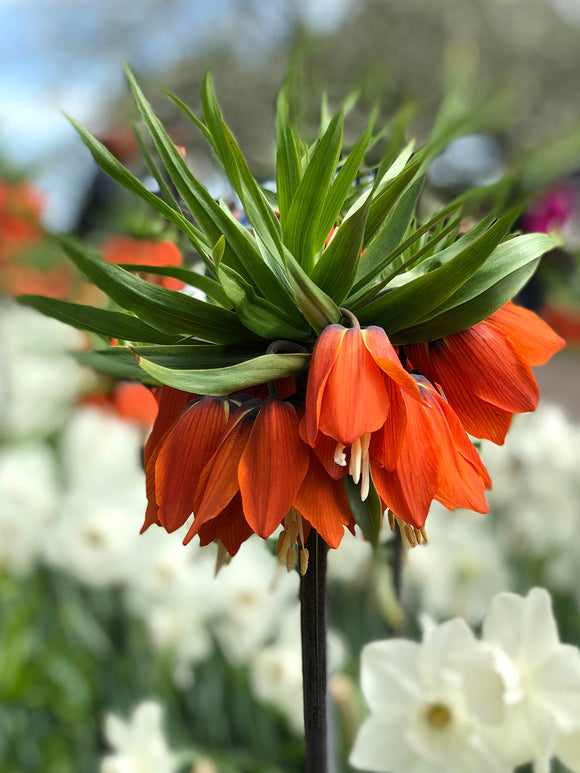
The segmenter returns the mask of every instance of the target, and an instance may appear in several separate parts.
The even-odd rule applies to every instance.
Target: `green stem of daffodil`
[[[326,566],[328,546],[313,528],[305,544],[309,554],[308,570],[301,578],[300,594],[301,608],[301,627],[303,682],[303,694],[306,752],[305,773],[327,773],[328,769],[327,683],[326,642],[327,621],[326,616]]]

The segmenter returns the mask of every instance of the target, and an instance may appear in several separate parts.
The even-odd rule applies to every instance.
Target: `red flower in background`
[[[37,190],[25,182],[11,183],[0,181],[0,263],[11,260],[17,252],[30,243],[42,238],[43,232],[40,222],[40,216],[43,205],[42,197]]]
[[[119,235],[110,238],[102,244],[101,249],[104,260],[109,263],[139,265],[158,267],[180,266],[182,262],[182,255],[178,248],[173,242],[135,239],[128,236]],[[147,280],[164,287],[168,289],[179,290],[184,287],[184,283],[180,280],[170,277],[152,274],[144,274]]]
[[[489,439],[498,444],[503,443],[514,414],[535,410],[539,398],[538,388],[530,366],[543,364],[566,343],[550,327],[532,312],[510,302],[485,320],[466,330],[429,343],[406,345],[405,352],[412,366],[441,387],[448,402],[458,416],[466,431],[476,437]]]

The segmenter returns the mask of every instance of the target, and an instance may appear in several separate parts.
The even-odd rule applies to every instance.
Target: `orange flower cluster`
[[[158,416],[145,448],[148,506],[144,528],[156,523],[173,532],[195,514],[185,542],[198,534],[202,545],[218,539],[231,556],[253,532],[266,539],[283,523],[281,544],[303,544],[312,526],[332,548],[339,546],[345,527],[355,526],[342,480],[347,473],[360,488],[361,499],[365,501],[373,484],[384,507],[413,529],[422,529],[433,499],[450,509],[460,507],[486,513],[485,491],[491,481],[467,433],[502,444],[513,414],[535,409],[539,394],[530,366],[543,363],[564,345],[564,341],[531,312],[509,303],[484,321],[464,331],[432,343],[408,345],[396,351],[382,328],[370,327],[331,325],[324,329],[313,349],[305,398],[286,383],[281,397],[275,388],[224,397],[198,396],[165,387],[160,392]]]

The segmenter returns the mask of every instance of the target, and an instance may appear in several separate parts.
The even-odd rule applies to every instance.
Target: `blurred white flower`
[[[115,753],[104,758],[101,763],[100,773],[162,773],[173,773],[177,768],[163,732],[162,723],[162,708],[156,701],[146,701],[137,706],[129,721],[124,721],[112,713],[106,716],[104,726],[105,737]]]
[[[371,713],[361,727],[350,756],[350,763],[355,767],[379,773],[408,773],[412,771],[428,773],[511,773],[511,767],[499,759],[486,739],[486,726],[479,720],[483,717],[497,721],[501,718],[502,700],[502,685],[493,668],[493,660],[478,643],[464,621],[457,618],[427,632],[422,644],[406,640],[390,640],[371,643],[363,649],[361,660],[361,686]],[[470,710],[465,698],[463,687],[466,672],[480,685],[479,716]]]
[[[492,530],[489,517],[463,511],[450,512],[435,502],[432,507],[426,525],[430,542],[408,551],[403,575],[405,596],[412,594],[418,596],[420,610],[440,620],[454,616],[462,616],[471,623],[480,623],[490,601],[496,593],[510,587],[512,583],[501,544]]]
[[[257,650],[273,638],[289,608],[293,606],[298,594],[299,579],[297,572],[288,572],[279,566],[277,558],[269,551],[264,541],[258,538],[249,538],[229,564],[221,569],[214,583],[216,609],[220,610],[216,622],[214,631],[226,658],[235,665],[246,664]]]
[[[56,465],[52,451],[46,445],[29,443],[25,445],[7,446],[0,451],[0,569],[5,568],[17,575],[23,575],[32,569],[41,555],[46,529],[50,528],[57,511],[58,497],[58,483]]]
[[[3,302],[0,306],[0,425],[2,434],[9,438],[17,438],[46,436],[58,430],[71,412],[74,401],[85,387],[94,380],[93,374],[77,365],[66,352],[82,348],[85,339],[83,334],[64,324],[47,318],[34,311],[15,304]]]
[[[557,736],[580,732],[580,651],[575,647],[560,643],[549,594],[543,588],[534,588],[524,597],[509,593],[498,594],[490,605],[483,624],[483,639],[496,654],[496,669],[504,681],[507,715],[500,727],[493,731],[494,742],[511,765],[519,765],[534,760],[537,773],[548,773],[550,759],[556,751]],[[471,700],[477,697],[475,690],[468,690]],[[575,742],[573,737],[568,743],[572,749]]]

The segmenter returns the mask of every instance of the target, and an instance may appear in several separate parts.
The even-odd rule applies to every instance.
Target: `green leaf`
[[[338,113],[331,121],[325,133],[318,143],[296,191],[286,220],[281,222],[284,240],[290,251],[308,274],[312,269],[317,239],[322,213],[329,188],[335,174],[341,147],[343,120],[343,113]]]
[[[201,132],[205,139],[215,152],[215,147],[213,138],[208,128],[181,99],[169,91],[164,89],[163,92],[190,120],[198,129]]]
[[[158,275],[171,277],[179,280],[190,286],[200,290],[210,297],[223,307],[229,309],[232,305],[219,283],[212,279],[195,271],[178,266],[151,266],[144,264],[126,264],[118,263],[119,267],[129,272]]]
[[[274,303],[282,306],[287,305],[291,290],[283,285],[284,277],[282,267],[278,275],[266,264],[249,232],[234,218],[223,211],[192,173],[152,109],[128,68],[126,68],[127,77],[139,110],[161,158],[177,190],[188,208],[208,237],[207,241],[214,245],[223,234],[226,240],[224,261],[243,275],[246,280],[254,284],[260,293],[271,298]]]
[[[183,337],[166,334],[131,315],[120,312],[106,310],[37,295],[22,295],[17,299],[22,303],[48,316],[70,325],[78,329],[97,334],[108,338],[162,344],[176,343]]]
[[[382,225],[398,198],[417,175],[421,166],[419,161],[413,160],[408,163],[404,169],[381,190],[373,198],[369,213],[365,235],[364,246],[368,247],[375,235]],[[366,264],[361,264],[360,273],[366,272]]]
[[[106,263],[94,252],[73,238],[61,237],[56,240],[82,272],[121,307],[131,311],[148,323],[166,333],[187,335],[218,343],[234,343],[253,339],[253,334],[241,327],[237,316],[232,312],[222,308],[190,297],[178,292],[159,287],[137,277],[113,264]]]
[[[383,513],[380,499],[373,482],[371,478],[369,494],[365,502],[361,501],[360,484],[355,484],[350,476],[346,476],[343,480],[351,511],[357,524],[361,529],[365,537],[371,544],[374,548],[378,547],[378,543],[382,522]]]
[[[149,191],[95,138],[88,131],[69,116],[65,116],[70,122],[79,134],[83,142],[91,153],[95,161],[109,177],[137,195],[157,210],[185,234],[194,246],[206,264],[211,247],[205,235],[191,224],[180,211],[174,209],[159,197]]]
[[[210,73],[206,72],[203,84],[203,100],[205,121],[213,139],[216,152],[234,188],[238,194],[250,223],[259,234],[273,256],[277,255],[283,263],[283,250],[279,222],[256,181],[251,173],[236,141],[223,119],[213,88]]]
[[[299,147],[299,141],[290,123],[288,97],[288,84],[285,84],[279,94],[277,104],[277,145],[276,168],[276,184],[281,222],[286,222],[293,199],[302,177],[301,161]]]
[[[512,211],[496,222],[480,237],[445,264],[396,288],[366,305],[358,312],[359,320],[365,324],[377,324],[383,326],[390,335],[415,324],[422,319],[431,311],[439,307],[464,284],[481,267],[508,232],[518,212]]]
[[[296,308],[297,315],[293,318],[267,300],[257,295],[253,287],[231,268],[222,263],[218,270],[218,278],[225,292],[235,309],[237,315],[242,323],[257,334],[264,338],[280,338],[301,339],[309,335],[310,328]]]
[[[341,223],[329,244],[317,262],[312,273],[312,280],[340,306],[350,291],[355,278],[360,258],[366,221],[370,204],[370,197],[371,191],[368,191],[367,200],[360,203],[359,208]]]
[[[421,177],[410,185],[400,198],[381,227],[375,237],[361,257],[358,273],[360,277],[354,286],[355,293],[365,290],[369,284],[375,284],[385,266],[384,258],[397,248],[403,239],[412,220],[416,205],[424,184],[424,178]]]
[[[539,262],[541,255],[559,245],[561,241],[557,238],[546,234],[527,234],[509,240],[498,246],[480,269],[455,293],[443,304],[422,319],[417,325],[401,331],[393,336],[393,343],[412,343],[433,340],[461,331],[488,317],[508,302],[523,286],[533,274]]]
[[[307,275],[291,254],[287,253],[286,260],[288,275],[295,295],[296,301],[303,315],[315,331],[319,334],[327,325],[340,322],[342,315],[334,301]]]
[[[163,175],[158,168],[149,149],[146,145],[140,132],[137,126],[133,122],[132,127],[139,146],[140,150],[149,172],[156,181],[158,185],[161,198],[170,206],[175,210],[179,212],[179,205],[173,193],[169,187]]]
[[[372,136],[373,120],[367,127],[364,133],[352,149],[341,168],[332,185],[323,206],[317,238],[314,244],[314,251],[317,252],[322,249],[330,232],[345,204],[345,200],[359,171]]]
[[[188,370],[173,370],[156,364],[149,359],[142,357],[138,360],[140,367],[161,383],[182,390],[200,394],[225,395],[234,392],[241,392],[245,388],[280,378],[297,375],[308,367],[310,354],[266,354],[229,367]]]

